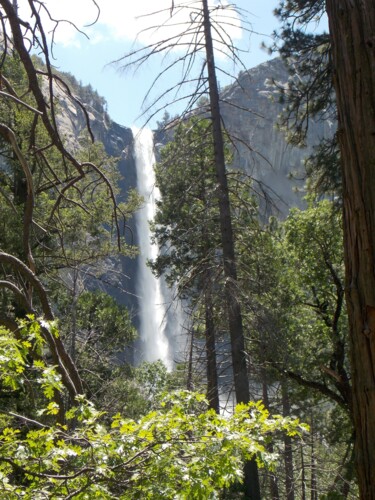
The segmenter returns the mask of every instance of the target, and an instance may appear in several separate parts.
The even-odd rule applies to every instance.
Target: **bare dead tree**
[[[201,0],[197,2],[174,4],[167,14],[168,21],[162,26],[151,26],[148,31],[160,30],[159,41],[133,51],[117,61],[126,67],[138,69],[152,57],[158,54],[169,56],[177,47],[180,52],[171,62],[167,62],[166,66],[153,81],[150,89],[172,68],[180,67],[182,71],[180,81],[168,88],[161,97],[155,99],[147,110],[156,109],[151,116],[159,111],[161,100],[172,96],[173,103],[183,100],[186,104],[184,116],[195,107],[199,99],[204,96],[208,98],[207,114],[212,123],[212,135],[217,184],[223,271],[224,270],[228,325],[231,341],[232,362],[234,377],[234,384],[237,402],[248,402],[250,398],[248,371],[241,308],[239,297],[231,211],[224,151],[224,130],[220,108],[220,101],[217,77],[220,68],[215,64],[214,45],[216,52],[228,56],[235,62],[241,64],[238,52],[229,33],[230,26],[235,24],[239,11],[233,3],[227,6],[219,4],[209,8],[207,0]],[[245,478],[244,483],[246,499],[260,499],[260,491],[258,473],[256,462],[252,460],[245,465]],[[163,39],[162,28],[178,24],[177,15],[187,9],[189,13],[189,21],[177,29],[177,34]],[[184,90],[194,84],[194,90],[184,94]],[[191,76],[198,65],[198,76]],[[245,24],[245,30],[250,28]],[[144,99],[149,97],[149,91]]]

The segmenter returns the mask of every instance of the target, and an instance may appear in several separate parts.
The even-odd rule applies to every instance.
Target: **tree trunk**
[[[231,349],[235,392],[237,402],[248,403],[250,398],[247,366],[240,302],[237,297],[238,293],[237,286],[237,275],[235,259],[234,244],[225,162],[224,147],[219,100],[219,95],[216,74],[209,9],[207,0],[202,0],[204,23],[204,31],[210,103],[210,109],[213,131],[214,154],[217,180],[219,191],[219,204],[221,239],[223,255],[224,270],[229,329],[231,341]],[[253,460],[245,464],[245,475],[244,484],[246,497],[255,500],[260,500],[260,490],[257,463]]]
[[[287,500],[294,500],[295,496],[294,472],[293,453],[292,442],[292,438],[285,433],[284,436],[284,459],[285,475],[286,497]],[[283,417],[290,417],[291,411],[288,390],[288,382],[284,380],[281,383],[282,397]]]
[[[356,465],[361,499],[375,499],[375,427],[374,423],[375,407],[375,196],[374,188],[375,184],[375,0],[327,0],[326,5],[328,15],[333,48],[332,53],[338,112],[339,128],[338,134],[342,159],[343,188],[344,236],[346,275],[346,291],[350,329],[353,411],[355,434],[355,445]]]
[[[201,234],[204,250],[205,270],[203,274],[203,283],[200,284],[204,295],[205,321],[205,339],[206,361],[207,385],[207,396],[210,407],[219,413],[220,411],[217,364],[216,345],[216,338],[214,314],[213,297],[213,284],[210,259],[208,257],[210,253],[210,235],[208,230],[210,217],[209,213],[210,209],[210,205],[208,201],[206,179],[208,171],[205,157],[200,164],[201,175],[200,188],[200,198],[204,207],[204,218],[202,226]]]
[[[217,362],[216,355],[215,328],[213,313],[213,307],[211,295],[211,285],[208,284],[209,289],[205,293],[205,338],[206,352],[207,374],[207,397],[211,408],[213,408],[218,414],[220,411],[220,406],[218,384]]]
[[[311,425],[311,471],[310,494],[310,499],[313,500],[318,500],[317,483],[317,471],[315,451],[314,432],[314,422],[312,418]]]
[[[193,365],[194,345],[194,327],[192,326],[190,343],[189,356],[188,363],[187,380],[186,384],[187,390],[192,391],[194,390],[193,381]]]
[[[305,469],[304,452],[304,448],[302,443],[300,448],[301,452],[301,489],[302,491],[301,496],[301,500],[306,500],[306,473]]]
[[[266,371],[262,366],[261,370],[262,374],[262,391],[263,403],[266,409],[270,412],[270,404],[269,400],[268,391],[267,375]],[[270,489],[271,496],[272,500],[279,500],[280,498],[279,490],[278,485],[278,481],[277,477],[275,473],[270,471],[269,473]],[[267,446],[267,451],[274,454],[274,448],[272,442]]]
[[[354,451],[353,444],[351,441],[348,445],[347,450],[342,460],[342,463],[338,471],[333,484],[329,491],[339,491],[343,499],[347,498],[349,494],[351,485],[355,474],[354,467]]]

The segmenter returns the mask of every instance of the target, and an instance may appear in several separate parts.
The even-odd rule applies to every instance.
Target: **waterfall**
[[[153,167],[155,162],[153,135],[152,131],[148,129],[139,129],[132,127],[134,142],[134,158],[136,163],[137,181],[137,188],[139,193],[144,199],[144,204],[137,214],[137,230],[140,255],[137,262],[139,267],[137,275],[136,289],[139,300],[139,332],[140,336],[139,351],[136,362],[146,361],[150,362],[161,360],[171,370],[173,363],[171,348],[166,333],[166,308],[160,279],[156,278],[146,264],[148,259],[153,260],[157,258],[159,251],[158,244],[151,244],[151,232],[148,222],[154,218],[156,211],[156,201],[160,196],[159,190],[155,185],[155,176]]]

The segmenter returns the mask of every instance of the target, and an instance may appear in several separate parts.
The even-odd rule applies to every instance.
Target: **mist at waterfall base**
[[[147,260],[155,260],[159,253],[158,245],[151,242],[151,233],[149,223],[154,218],[156,211],[156,202],[160,196],[159,190],[155,185],[155,176],[153,167],[155,163],[153,131],[146,129],[140,129],[132,127],[134,141],[133,154],[136,166],[137,178],[137,190],[144,200],[143,207],[136,213],[136,220],[139,250],[140,254],[138,258],[138,270],[136,282],[136,292],[138,299],[139,338],[134,356],[134,361],[136,365],[143,361],[150,362],[161,360],[170,371],[173,367],[175,359],[178,333],[181,329],[178,311],[178,305],[173,308],[170,303],[171,297],[161,279],[154,276],[147,264]]]

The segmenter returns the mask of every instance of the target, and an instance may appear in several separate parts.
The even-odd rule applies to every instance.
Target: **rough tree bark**
[[[337,99],[339,126],[339,138],[342,160],[344,228],[344,239],[346,267],[346,292],[350,329],[350,338],[352,373],[352,388],[356,463],[361,499],[375,499],[375,301],[375,111],[375,0],[327,0],[326,5],[332,42],[332,55],[334,70],[334,82]]]
[[[202,0],[205,43],[209,91],[210,111],[213,129],[214,156],[219,193],[219,206],[221,239],[224,265],[225,289],[227,304],[229,329],[231,341],[231,350],[235,392],[237,402],[248,403],[250,398],[248,373],[246,359],[241,307],[238,298],[236,262],[235,261],[234,242],[230,209],[230,203],[226,172],[223,134],[222,129],[218,87],[216,75],[209,9],[207,0]],[[245,465],[245,473],[244,484],[246,497],[255,500],[260,499],[260,491],[258,473],[256,462],[252,460]]]
[[[218,381],[216,342],[216,329],[214,317],[214,309],[212,293],[212,288],[213,284],[212,273],[210,266],[211,262],[206,262],[201,285],[203,292],[203,296],[205,312],[205,339],[206,361],[207,383],[207,397],[210,407],[218,413],[220,412],[220,405]],[[206,172],[206,162],[201,160],[200,167],[201,172],[200,191],[200,198],[203,203],[204,209],[204,223],[202,224],[201,237],[203,242],[205,259],[209,255],[210,249],[210,235],[208,230],[209,214],[209,205],[207,197]]]

